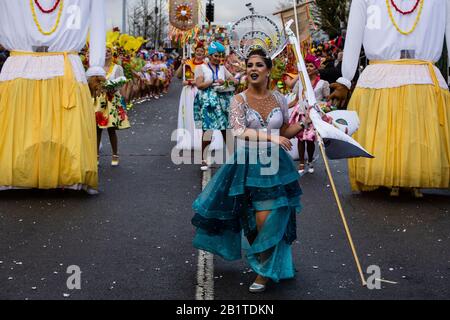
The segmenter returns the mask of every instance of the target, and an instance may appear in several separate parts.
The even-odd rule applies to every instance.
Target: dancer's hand
[[[220,79],[216,81],[218,82],[217,83],[220,85],[224,85],[225,83],[225,81],[221,79]]]
[[[293,146],[291,141],[283,136],[273,135],[274,136],[270,136],[270,141],[281,146],[284,150],[289,151],[291,151]]]
[[[332,104],[339,108],[340,108],[344,107],[346,102],[347,102],[350,90],[345,86],[339,83],[334,83],[330,85],[330,89],[334,89],[334,92],[328,97],[328,101],[331,101]]]
[[[106,80],[105,77],[101,76],[93,76],[88,79],[88,83],[91,93],[92,97],[96,98],[96,97],[100,96],[103,91],[103,85]]]

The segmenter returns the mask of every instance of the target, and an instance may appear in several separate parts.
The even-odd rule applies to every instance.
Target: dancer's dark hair
[[[246,64],[248,63],[249,59],[253,56],[258,56],[262,58],[267,68],[270,70],[273,68],[273,63],[271,59],[272,58],[267,57],[267,53],[262,49],[253,49],[248,55],[246,60]]]

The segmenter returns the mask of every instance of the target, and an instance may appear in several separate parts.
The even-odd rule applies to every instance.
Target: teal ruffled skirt
[[[282,149],[277,148],[267,149],[261,154],[246,146],[235,153],[232,161],[227,162],[216,174],[193,204],[193,208],[196,213],[192,221],[197,230],[193,243],[195,247],[232,261],[241,259],[243,249],[252,269],[258,274],[277,282],[283,279],[289,279],[295,277],[295,270],[292,257],[291,245],[297,239],[296,226],[296,216],[301,210],[300,197],[302,193],[299,183],[299,174],[290,156]],[[271,211],[261,231],[258,233],[255,213],[260,211]]]
[[[211,87],[204,90],[199,90],[194,101],[194,118],[197,129],[201,129],[205,131],[214,130],[221,130],[221,131],[229,129],[229,109],[233,93],[221,93],[217,92]]]

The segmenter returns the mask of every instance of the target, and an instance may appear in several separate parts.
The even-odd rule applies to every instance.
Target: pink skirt
[[[299,132],[296,137],[298,139],[301,141],[316,141],[317,138],[316,135],[314,128],[312,124],[310,124],[307,128]],[[292,125],[297,123],[301,121],[305,121],[306,117],[304,113],[300,111],[300,105],[298,105],[294,107],[294,111],[290,117],[289,123]]]

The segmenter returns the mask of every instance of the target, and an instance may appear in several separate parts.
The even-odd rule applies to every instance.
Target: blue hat
[[[216,53],[225,53],[225,48],[221,43],[217,42],[213,42],[209,45],[208,50],[208,54],[211,55],[215,54]]]

